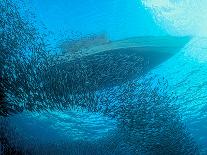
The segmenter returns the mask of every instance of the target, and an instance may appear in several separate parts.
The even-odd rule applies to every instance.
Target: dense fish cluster
[[[72,154],[90,154],[90,152],[95,152],[92,154],[116,154],[127,153],[132,155],[135,154],[199,154],[198,147],[190,135],[182,121],[178,111],[179,107],[174,106],[172,103],[176,101],[177,97],[173,95],[171,96],[167,95],[167,82],[164,80],[159,80],[156,84],[152,84],[153,79],[146,79],[138,84],[135,82],[131,82],[127,83],[123,86],[107,89],[107,90],[96,94],[96,102],[98,103],[94,111],[109,117],[109,118],[117,120],[117,131],[108,137],[95,141],[65,141],[55,144],[53,143],[42,146],[36,142],[29,145],[31,146],[19,146],[21,137],[15,131],[14,126],[8,124],[3,126],[1,131],[6,133],[9,138],[9,144],[15,148],[18,148],[25,153],[29,152],[32,154],[42,154],[56,152],[56,154],[64,154],[64,152]]]
[[[0,80],[1,90],[1,107],[0,114],[4,116],[10,113],[14,113],[22,110],[23,107],[28,107],[29,104],[28,100],[27,103],[23,102],[23,98],[30,100],[31,98],[29,94],[33,94],[29,92],[34,92],[35,86],[39,85],[37,77],[37,70],[44,65],[43,63],[47,57],[45,49],[45,45],[43,42],[42,37],[31,24],[30,20],[24,20],[25,17],[20,15],[19,8],[15,4],[15,2],[4,0],[0,2],[0,17],[1,15],[0,28],[1,32],[0,39],[0,47],[1,51],[0,60],[1,82]]]
[[[31,25],[31,21],[27,21],[21,16],[15,3],[9,0],[2,0],[0,3],[0,14],[1,18],[0,23],[0,49],[1,53],[0,57],[1,79],[0,84],[1,88],[0,115],[1,115],[0,134],[1,147],[0,151],[4,154],[69,154],[76,155],[80,154],[109,155],[117,154],[121,155],[146,154],[170,154],[174,155],[185,154],[199,154],[199,150],[197,145],[194,141],[183,123],[179,113],[179,106],[173,104],[177,99],[175,94],[168,95],[168,82],[164,79],[156,79],[156,75],[152,75],[139,80],[129,81],[119,86],[104,88],[98,91],[87,89],[90,85],[90,81],[79,81],[75,79],[69,82],[67,77],[74,73],[78,76],[88,76],[84,72],[84,68],[85,64],[80,63],[81,67],[77,69],[61,67],[56,57],[51,51],[44,41],[43,35],[39,34],[35,27]],[[117,132],[114,134],[94,142],[76,141],[64,141],[61,143],[40,145],[37,141],[28,147],[18,145],[21,140],[17,129],[8,121],[11,114],[27,111],[31,112],[37,112],[57,110],[62,110],[65,109],[69,110],[74,109],[80,110],[85,109],[91,112],[101,114],[117,121]],[[112,59],[107,59],[106,64],[112,62]],[[130,61],[125,63],[130,66]],[[81,91],[77,86],[82,86]],[[72,88],[68,83],[74,85]],[[8,118],[3,117],[8,115]],[[120,61],[115,59],[114,61]],[[98,77],[94,75],[94,78]]]
[[[50,67],[44,76],[53,75],[54,80],[60,79],[64,84],[68,93],[72,94],[75,93],[80,93],[86,91],[94,91],[108,87],[113,87],[111,86],[122,84],[122,83],[132,79],[137,75],[142,74],[143,68],[147,66],[147,62],[140,56],[138,56],[133,48],[128,49],[121,49],[113,50],[113,52],[110,51],[99,54],[84,57],[69,61],[70,60],[57,60],[56,65]],[[53,88],[58,92],[61,86],[61,90],[63,85],[59,85],[56,81],[57,85]],[[45,79],[47,82],[48,80],[46,77]],[[56,74],[60,72],[62,74]]]
[[[172,94],[170,97],[167,93],[168,88],[167,81],[163,80],[158,80],[157,83],[152,79],[149,79],[155,76],[148,78],[138,84],[137,83],[129,83],[125,86],[122,86],[119,90],[123,89],[119,95],[115,97],[117,102],[119,103],[115,103],[113,108],[109,110],[112,116],[117,118],[119,123],[121,132],[119,133],[123,139],[122,140],[132,149],[134,154],[198,154],[198,149],[192,138],[190,136],[181,120],[181,118],[178,112],[179,107],[174,106],[173,103],[177,101],[177,97]],[[116,94],[114,93],[108,93],[111,94]],[[154,85],[151,84],[155,82]]]
[[[1,25],[2,29],[1,42],[2,53],[1,58],[1,77],[2,101],[1,115],[6,115],[10,113],[14,113],[25,109],[31,111],[35,110],[35,111],[48,109],[52,109],[64,107],[65,108],[69,106],[77,104],[85,100],[89,102],[94,93],[88,92],[97,90],[97,87],[103,87],[106,82],[112,85],[120,78],[125,79],[132,74],[134,76],[134,72],[138,72],[142,69],[144,64],[142,58],[136,63],[135,63],[139,58],[135,55],[131,53],[129,61],[122,60],[130,56],[129,55],[123,55],[120,59],[120,55],[116,60],[116,53],[113,55],[107,54],[109,55],[102,60],[102,55],[95,57],[97,63],[91,62],[87,59],[80,59],[79,61],[63,62],[57,61],[59,56],[52,55],[51,52],[43,41],[43,36],[36,31],[35,27],[31,26],[30,21],[25,22],[17,11],[17,9],[15,5],[7,1],[2,1],[2,17]],[[110,67],[115,61],[117,66]],[[131,71],[124,68],[133,68]],[[115,73],[120,76],[115,76]],[[101,67],[97,65],[99,63]]]

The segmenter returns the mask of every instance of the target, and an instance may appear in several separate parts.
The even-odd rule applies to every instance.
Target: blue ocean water
[[[10,81],[1,83],[5,96],[1,103],[1,153],[6,154],[92,154],[108,155],[161,154],[190,154],[207,154],[207,107],[206,100],[207,80],[207,60],[206,51],[207,43],[205,26],[206,0],[201,0],[196,2],[192,0],[173,1],[169,0],[108,0],[102,1],[88,0],[84,1],[78,0],[47,0],[43,1],[37,0],[25,0],[18,4],[3,0],[1,6],[1,41],[1,62],[1,75],[2,81]],[[162,36],[169,38],[173,36],[178,38],[188,37],[189,41],[178,49],[172,56],[151,69],[141,76],[137,73],[133,80],[129,79],[110,88],[101,88],[90,93],[86,92],[82,93],[78,88],[84,85],[84,87],[92,87],[87,77],[91,77],[85,71],[87,67],[82,66],[84,74],[74,73],[69,69],[68,63],[63,63],[63,67],[57,65],[63,61],[77,58],[72,53],[69,58],[63,53],[60,60],[55,58],[54,64],[49,67],[43,63],[41,52],[51,53],[51,59],[47,57],[46,62],[50,63],[55,53],[61,54],[61,42],[72,40],[66,47],[80,51],[96,46],[100,49],[109,49],[127,45],[118,42],[123,39],[125,44],[128,38],[141,37],[147,38],[144,43],[140,38],[136,45],[127,44],[131,49],[131,53],[139,44],[144,52],[156,51],[157,55],[149,54],[152,62],[163,56],[156,49],[174,50],[178,41],[165,42],[159,41]],[[10,3],[18,8],[23,19],[36,28],[35,33],[31,33],[29,29],[20,27],[23,32],[19,31],[19,18],[6,12],[5,6]],[[129,63],[135,60],[123,58],[122,68],[119,63],[115,68],[121,68],[120,73],[116,72],[110,76],[126,74],[125,70],[137,68]],[[70,82],[64,79],[72,75],[76,78],[73,82],[86,77],[85,84],[78,83],[77,88],[68,89],[65,85]],[[113,61],[117,59],[108,57],[103,62]],[[112,83],[107,76],[100,80],[103,84],[105,79]],[[3,56],[8,46],[9,56]],[[42,45],[41,39],[45,40],[46,47]],[[73,90],[78,89],[78,95],[74,94]],[[129,64],[133,67],[121,69]],[[76,63],[78,64],[83,60],[78,58]],[[101,72],[107,70],[107,64],[105,69],[100,68]],[[100,71],[94,69],[92,75]],[[8,111],[9,115],[5,117],[4,114]],[[91,41],[90,35],[96,39]],[[152,37],[160,38],[154,41]],[[105,46],[99,46],[106,43],[110,43]],[[29,16],[30,12],[36,17]],[[15,26],[10,28],[11,22]],[[29,36],[24,30],[28,30]],[[90,38],[85,40],[85,36]],[[102,61],[97,58],[97,62]]]

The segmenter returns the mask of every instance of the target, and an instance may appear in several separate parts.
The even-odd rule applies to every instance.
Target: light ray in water
[[[151,11],[152,15],[158,24],[162,27],[169,33],[173,35],[182,35],[199,36],[203,36],[203,37],[207,36],[207,32],[206,28],[207,24],[206,17],[204,16],[207,12],[206,8],[207,2],[206,0],[196,0],[198,1],[190,0],[142,0],[143,5],[148,9]]]
[[[207,22],[206,18],[203,14],[207,14],[207,10],[206,8],[207,4],[207,0],[200,0],[196,1],[192,0],[182,0],[178,1],[168,0],[142,0],[143,5],[149,10],[154,18],[154,19],[158,25],[168,33],[172,35],[181,36],[186,35],[196,37],[186,46],[188,47],[184,48],[186,55],[187,56],[193,59],[203,63],[203,62],[207,63],[207,56],[206,58],[207,52],[207,46],[206,42],[207,32],[206,26],[207,28]]]

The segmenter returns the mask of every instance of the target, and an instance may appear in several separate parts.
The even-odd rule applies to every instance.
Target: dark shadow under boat
[[[83,91],[95,91],[107,87],[115,86],[132,79],[143,76],[145,74],[155,67],[167,60],[177,53],[190,39],[190,37],[179,37],[165,36],[163,37],[138,37],[132,38],[111,42],[96,46],[90,48],[79,52],[74,55],[66,54],[59,56],[54,65],[49,70],[46,74],[50,74],[55,79],[65,79],[66,83],[71,89],[68,93],[79,93]],[[52,86],[59,87],[53,83]]]

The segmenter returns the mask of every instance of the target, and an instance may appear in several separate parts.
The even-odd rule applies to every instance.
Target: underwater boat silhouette
[[[71,55],[67,53],[60,56],[59,57],[55,65],[49,73],[53,72],[52,75],[58,77],[62,75],[55,73],[55,69],[62,70],[61,74],[64,72],[70,73],[66,75],[63,74],[67,80],[66,86],[67,85],[71,86],[72,92],[91,91],[95,91],[107,87],[118,85],[136,77],[140,77],[145,74],[152,69],[165,61],[177,53],[190,39],[190,37],[181,37],[164,36],[160,37],[137,37],[120,40],[106,43],[101,45],[97,45],[84,50],[82,50],[78,53]]]

